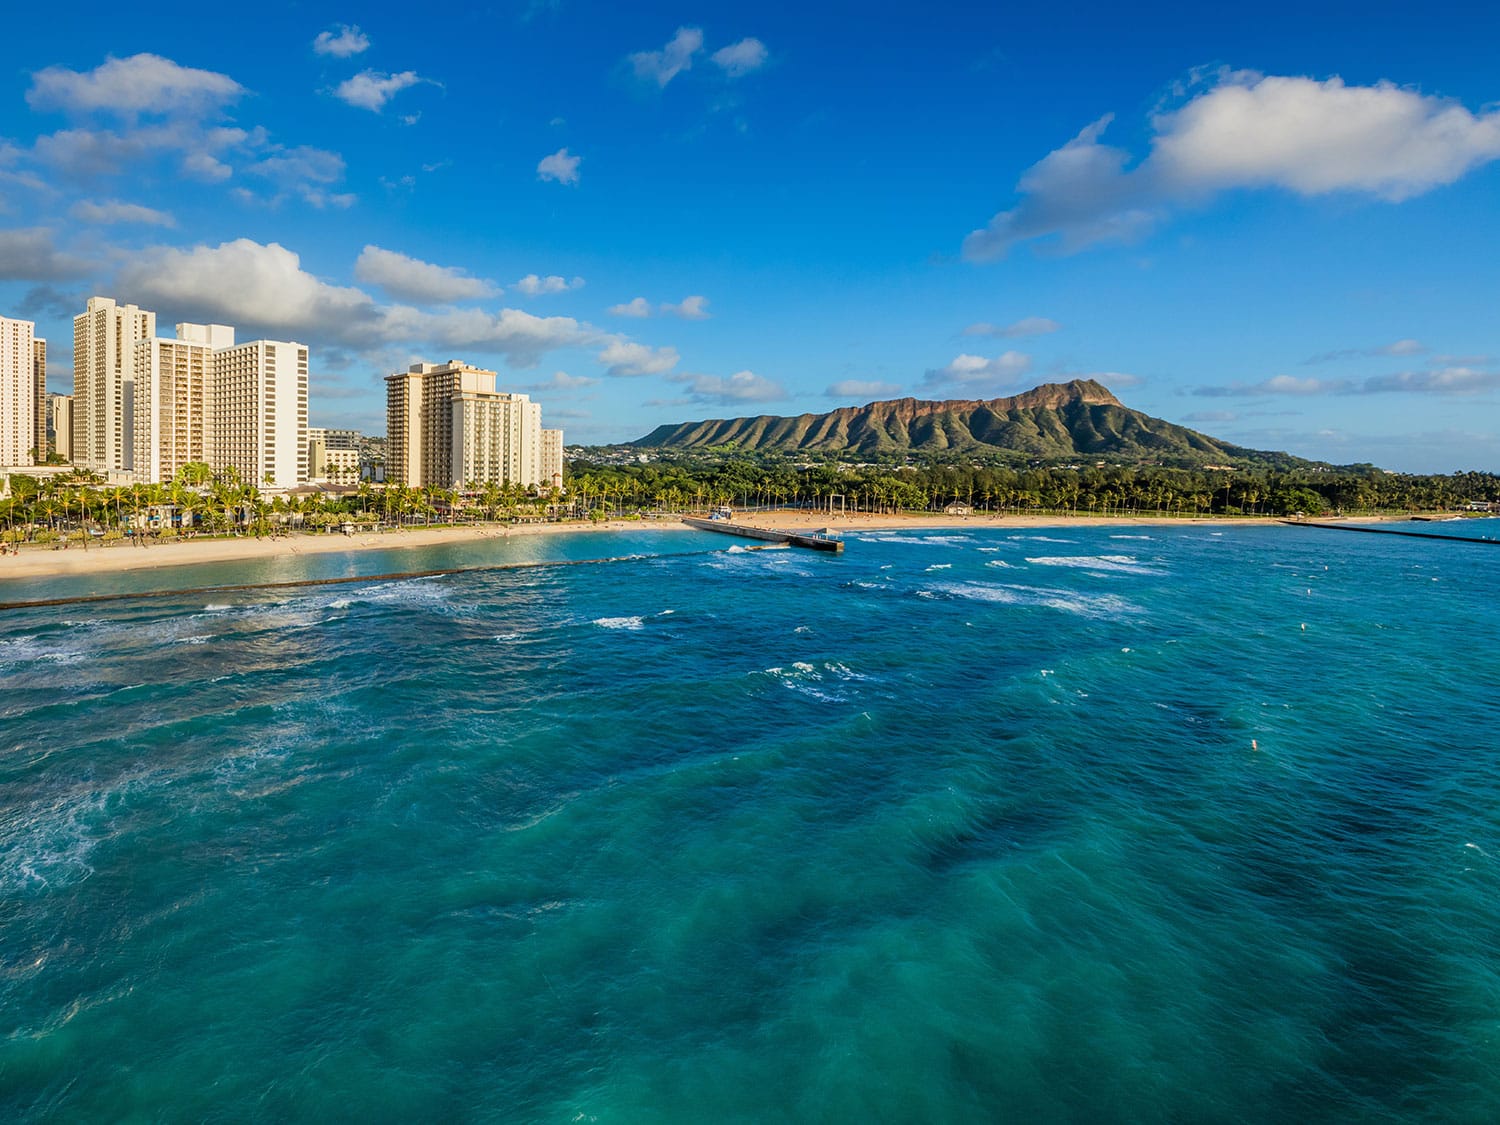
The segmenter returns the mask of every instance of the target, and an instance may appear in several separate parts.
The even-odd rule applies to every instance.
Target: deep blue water
[[[551,537],[408,554],[393,561],[422,567],[677,552],[611,563],[0,613],[0,1120],[913,1121],[1495,1120],[1500,1114],[1500,552],[1485,546],[1284,527],[854,534],[842,559],[788,550],[743,552],[705,534]],[[364,556],[172,573],[183,585],[396,569],[392,559]],[[0,601],[81,591],[90,581],[0,584]]]

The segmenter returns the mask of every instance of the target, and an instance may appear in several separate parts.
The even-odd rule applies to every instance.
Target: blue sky
[[[462,359],[499,369],[504,387],[529,391],[571,443],[630,440],[663,422],[759,413],[792,414],[892,397],[986,399],[1073,377],[1097,377],[1130,406],[1244,445],[1409,471],[1500,470],[1500,117],[1500,10],[1469,4],[1126,5],[598,4],[564,0],[492,4],[265,5],[231,18],[199,5],[139,4],[92,19],[67,6],[31,7],[8,18],[10,70],[0,77],[0,312],[33,318],[51,342],[52,386],[67,387],[72,316],[94,292],[157,310],[160,325],[207,319],[313,347],[312,423],[384,432],[383,376],[416,360]]]

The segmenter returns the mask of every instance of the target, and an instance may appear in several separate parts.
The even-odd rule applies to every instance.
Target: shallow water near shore
[[[440,1119],[488,1121],[1487,1120],[1500,1108],[1500,784],[1494,705],[1500,697],[1500,601],[1488,546],[1278,527],[1092,528],[850,532],[845,555],[728,549],[713,535],[571,536],[400,553],[416,568],[637,555],[620,561],[319,588],[15,611],[0,615],[0,1112],[7,1120]],[[395,569],[372,554],[222,568],[182,585],[286,580],[340,566]],[[81,592],[78,579],[28,584],[34,598]]]

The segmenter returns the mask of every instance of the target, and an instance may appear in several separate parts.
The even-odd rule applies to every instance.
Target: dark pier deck
[[[1400,527],[1378,527],[1288,519],[1278,521],[1290,526],[1365,533],[1391,535],[1412,538],[1437,539],[1477,544],[1500,545],[1500,540],[1489,538],[1482,538],[1445,534],[1434,532],[1405,530]]]
[[[683,523],[698,529],[768,542],[787,544],[803,548],[841,553],[844,548],[843,540],[835,536],[806,532],[781,531],[756,527],[727,520],[713,520],[683,517]]]

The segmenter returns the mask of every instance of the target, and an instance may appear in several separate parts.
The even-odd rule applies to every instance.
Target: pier
[[[1379,527],[1289,519],[1278,521],[1290,526],[1365,533],[1391,535],[1410,538],[1435,539],[1479,544],[1500,545],[1500,540],[1467,536],[1452,535],[1426,531],[1417,531],[1403,530],[1397,527]]]
[[[713,520],[689,517],[683,517],[682,522],[694,528],[762,541],[837,553],[843,553],[844,541],[835,535],[812,532],[781,531],[734,523],[723,519]]]

